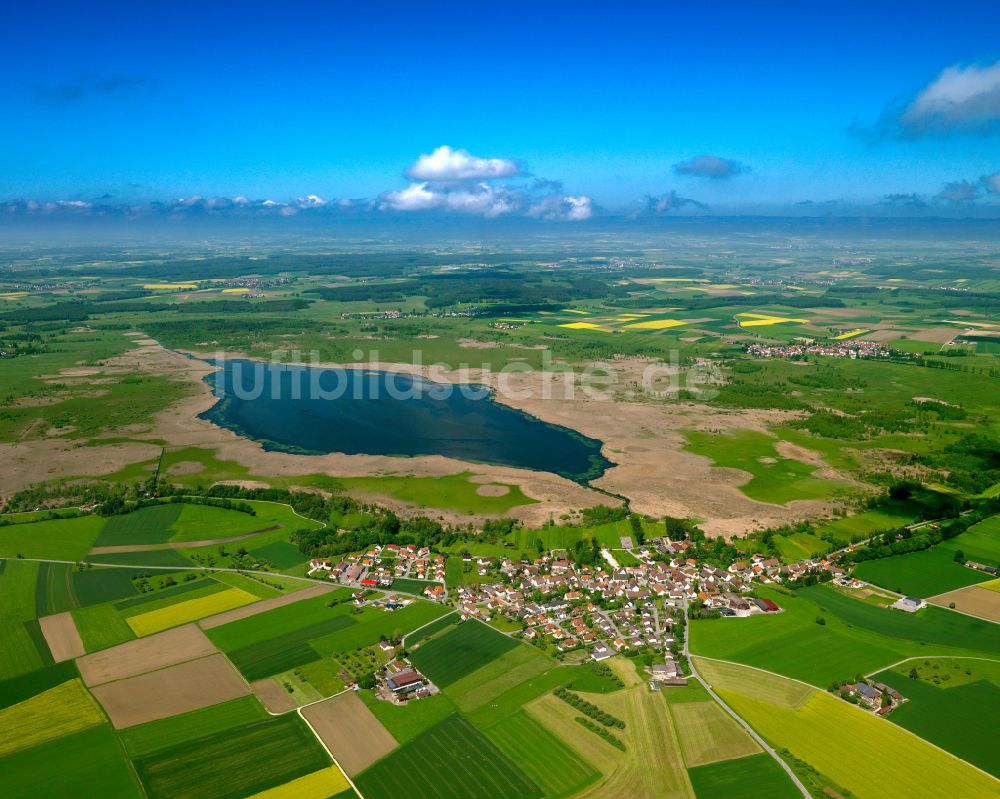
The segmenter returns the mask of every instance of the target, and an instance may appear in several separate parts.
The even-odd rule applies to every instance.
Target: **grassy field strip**
[[[541,790],[483,735],[460,716],[454,715],[421,734],[358,776],[356,781],[360,792],[368,799],[392,799],[403,796],[413,799],[466,799],[472,795],[480,799],[534,799],[542,796]]]
[[[324,749],[297,715],[288,714],[183,743],[135,761],[135,766],[150,799],[172,799],[181,795],[187,799],[237,799],[279,786],[328,767],[331,761]]]
[[[748,733],[741,727],[713,701],[670,704],[669,709],[679,737],[681,750],[685,764],[689,767],[748,756],[760,753],[760,748]]]
[[[208,707],[131,727],[118,733],[129,756],[133,758],[142,758],[191,740],[237,728],[268,718],[268,714],[255,697],[249,696],[235,699]]]
[[[471,620],[462,623],[441,636],[433,638],[410,654],[415,667],[427,675],[440,687],[445,688],[481,667],[487,665],[506,652],[520,645],[517,641],[478,621]]]
[[[800,799],[801,794],[778,764],[766,753],[741,758],[720,761],[700,766],[690,767],[688,771],[698,799],[731,799],[735,797],[742,799]]]
[[[548,799],[572,796],[598,779],[601,775],[597,770],[525,712],[521,710],[486,731],[487,737],[531,779],[544,791]]]
[[[917,661],[941,659],[954,660],[970,660],[996,663],[1000,663],[1000,658],[991,658],[968,656],[948,656],[938,655],[936,656],[924,656],[910,657],[885,666],[875,671],[868,673],[866,676],[870,677],[878,672],[891,670],[912,661]]]
[[[352,787],[339,768],[333,766],[296,779],[290,782],[252,795],[249,799],[326,799]]]
[[[801,684],[790,680],[796,687],[783,692],[774,683],[781,678],[750,667],[706,661],[698,657],[697,668],[713,673],[709,681],[727,704],[773,745],[789,749],[793,754],[862,798],[909,799],[961,796],[973,799],[997,796],[1000,783],[988,774],[913,734],[818,689],[812,689],[801,702]],[[876,769],[856,768],[874,751],[879,752],[880,767]]]
[[[34,618],[36,603],[36,582],[39,566],[36,562],[6,561],[0,579],[0,680],[17,676],[34,670],[44,665],[40,654],[23,622]]]
[[[104,723],[106,719],[100,707],[79,679],[74,679],[0,711],[0,757],[50,741]]]
[[[463,712],[468,712],[485,705],[501,694],[517,685],[542,673],[551,667],[553,663],[532,646],[520,646],[505,653],[492,662],[461,678],[448,686],[446,693]]]
[[[753,671],[755,678],[754,684],[745,684],[741,690],[748,696],[783,707],[798,709],[807,701],[813,691],[819,690],[816,686],[766,670],[722,660],[696,655],[696,664],[699,672],[712,687],[733,680],[743,678],[748,670]]]
[[[212,615],[237,608],[258,601],[258,596],[238,588],[230,588],[223,591],[195,599],[188,600],[172,605],[128,618],[127,623],[138,636],[145,636]]]

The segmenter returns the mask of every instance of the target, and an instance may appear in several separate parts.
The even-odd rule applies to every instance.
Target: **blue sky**
[[[19,3],[5,10],[0,40],[6,67],[0,74],[0,201],[18,198],[135,202],[199,196],[287,202],[297,197],[368,198],[383,209],[410,210],[414,181],[403,176],[419,157],[445,145],[474,158],[515,162],[518,174],[430,180],[414,207],[487,213],[527,212],[551,194],[553,214],[573,217],[572,199],[586,198],[590,208],[743,211],[791,207],[803,201],[882,205],[886,195],[919,195],[894,201],[901,207],[989,207],[999,196],[986,178],[1000,172],[1000,66],[1000,3],[653,3],[649,4],[517,3],[185,3]]]

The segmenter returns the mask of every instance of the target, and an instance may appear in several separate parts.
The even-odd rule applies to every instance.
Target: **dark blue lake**
[[[207,379],[219,401],[200,417],[261,443],[265,449],[304,454],[342,453],[399,456],[441,455],[463,460],[551,472],[581,483],[598,477],[611,465],[600,453],[601,442],[564,427],[552,425],[495,401],[483,386],[443,384],[403,373],[353,369],[326,369],[290,366],[236,359],[228,361]]]

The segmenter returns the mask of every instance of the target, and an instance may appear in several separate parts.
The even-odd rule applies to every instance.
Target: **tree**
[[[367,673],[359,676],[357,679],[357,683],[360,688],[370,690],[374,688],[376,684],[376,679],[374,673]]]
[[[954,552],[954,561],[958,563],[965,563],[965,554],[963,550],[959,549]]]
[[[919,674],[915,666],[910,671],[908,676],[912,679],[917,680],[915,679],[919,679]]]

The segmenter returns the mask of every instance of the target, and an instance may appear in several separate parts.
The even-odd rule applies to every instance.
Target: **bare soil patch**
[[[165,472],[166,476],[175,475],[191,475],[200,473],[205,470],[204,464],[194,461],[180,461],[170,466]]]
[[[104,708],[116,730],[198,709],[250,694],[249,687],[225,656],[220,653],[95,687],[92,692]]]
[[[509,486],[492,484],[485,484],[483,485],[479,485],[476,489],[476,493],[481,496],[496,497],[505,496],[511,492]]]
[[[909,338],[916,341],[943,344],[955,338],[960,332],[953,327],[932,327],[917,331],[909,335]]]
[[[931,603],[943,607],[949,607],[950,603],[954,603],[956,610],[994,622],[1000,623],[1000,592],[973,586],[963,588],[940,595],[930,600]]]
[[[251,687],[253,692],[262,702],[268,711],[273,714],[279,714],[294,710],[297,706],[293,697],[272,677],[252,682]]]
[[[79,658],[77,663],[85,684],[89,687],[124,679],[216,653],[217,649],[196,625],[191,624],[123,644]]]
[[[61,662],[82,656],[86,651],[70,612],[65,612],[40,618],[39,623],[43,635],[48,645],[55,662]]]
[[[353,692],[348,692],[305,708],[301,712],[345,772],[352,777],[397,747],[397,742]]]
[[[314,597],[334,590],[334,586],[317,583],[304,589],[293,593],[264,600],[203,619],[198,623],[204,630],[216,627],[296,602]]]

